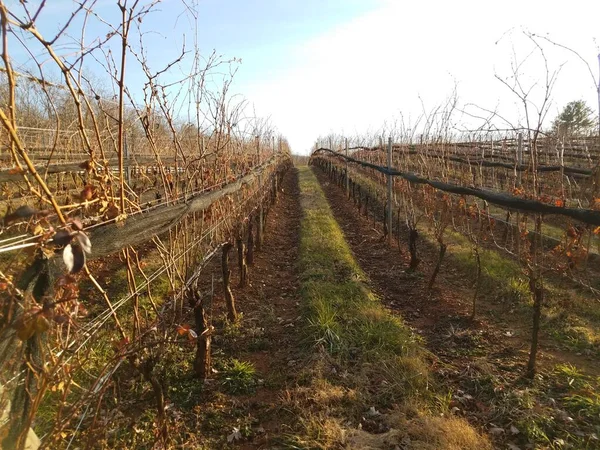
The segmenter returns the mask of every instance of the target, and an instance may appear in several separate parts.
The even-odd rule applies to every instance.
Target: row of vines
[[[347,190],[347,195],[361,212],[382,221],[384,234],[407,244],[410,261],[406,271],[413,272],[420,266],[419,246],[427,242],[438,247],[438,258],[429,275],[429,289],[433,288],[448,248],[449,235],[456,232],[467,239],[472,250],[475,272],[471,318],[477,315],[482,275],[486,270],[481,261],[481,254],[485,249],[494,251],[519,264],[532,300],[533,320],[527,375],[532,378],[535,374],[542,310],[552,299],[547,298],[549,279],[569,284],[588,300],[591,311],[597,302],[600,289],[600,274],[597,270],[600,216],[595,167],[572,167],[570,171],[561,163],[552,166],[552,158],[562,148],[549,149],[531,142],[524,147],[531,157],[518,164],[515,151],[512,163],[484,156],[485,149],[490,147],[489,142],[471,142],[470,148],[456,143],[393,144],[390,138],[389,146],[359,147],[337,151],[320,147],[312,153],[311,161],[322,168],[334,181]],[[588,152],[598,150],[588,138]],[[534,163],[546,159],[548,164]],[[501,151],[492,156],[502,156]]]
[[[92,0],[75,2],[55,30],[46,25],[57,14],[51,2],[0,4],[0,33],[2,37],[2,63],[0,78],[0,440],[6,449],[93,447],[108,437],[107,424],[114,423],[121,408],[131,408],[140,392],[149,391],[154,403],[156,446],[165,448],[170,440],[164,374],[164,356],[180,347],[187,348],[197,382],[211,376],[211,345],[214,285],[201,285],[200,273],[214,255],[221,255],[225,307],[229,323],[238,320],[228,261],[236,245],[242,285],[247,283],[254,253],[262,243],[265,217],[276,195],[278,183],[291,163],[288,144],[268,121],[249,113],[246,101],[230,92],[238,61],[200,52],[197,37],[180,48],[169,48],[169,61],[158,67],[153,62],[153,31],[144,24],[148,16],[160,14],[161,1],[120,0],[109,7]],[[186,21],[191,35],[198,36],[198,3],[193,1],[168,6],[181,8],[180,20]]]

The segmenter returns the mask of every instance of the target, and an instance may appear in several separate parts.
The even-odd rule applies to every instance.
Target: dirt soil
[[[264,233],[264,242],[260,251],[255,248],[253,265],[249,266],[250,285],[244,288],[238,287],[237,248],[230,252],[231,284],[241,322],[239,334],[234,332],[224,336],[217,335],[213,342],[213,360],[218,367],[218,360],[226,355],[254,364],[259,382],[255,391],[246,395],[213,395],[220,389],[215,385],[215,391],[207,390],[203,395],[208,402],[198,407],[201,414],[210,409],[214,414],[221,414],[228,424],[237,422],[243,436],[236,447],[248,449],[259,448],[271,448],[271,439],[285,432],[290,419],[282,409],[282,400],[287,388],[296,385],[294,366],[300,358],[294,355],[298,350],[298,324],[300,317],[299,281],[297,269],[301,215],[297,169],[288,170],[279,189],[277,200],[268,213]],[[202,277],[204,285],[210,285],[210,279],[214,275],[216,302],[215,321],[224,312],[220,257],[213,260]],[[209,418],[203,418],[202,426],[212,433],[214,427]],[[215,377],[215,384],[219,384],[219,373]],[[215,323],[218,329],[224,325]]]

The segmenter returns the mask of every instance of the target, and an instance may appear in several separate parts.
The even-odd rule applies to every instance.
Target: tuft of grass
[[[587,376],[582,372],[575,366],[569,363],[565,363],[563,364],[557,364],[554,369],[554,374],[562,381],[564,380],[568,386],[575,387],[580,387],[581,385],[586,383]]]
[[[230,359],[229,361],[225,361],[220,371],[221,384],[226,392],[233,395],[245,395],[254,392],[257,380],[255,367],[252,363],[235,359]]]
[[[308,320],[315,345],[322,345],[332,354],[336,353],[341,350],[342,340],[340,336],[343,330],[339,322],[336,310],[330,303],[321,298],[315,298],[312,303],[312,307],[314,311],[313,315]]]
[[[573,412],[573,413],[590,420],[600,420],[600,395],[595,392],[588,392],[585,394],[577,394],[565,397],[565,404],[568,410]]]

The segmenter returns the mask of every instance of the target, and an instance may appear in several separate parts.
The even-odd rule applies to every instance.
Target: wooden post
[[[264,214],[263,209],[263,205],[262,202],[259,208],[259,213],[257,219],[257,239],[256,244],[257,250],[261,250],[262,249],[263,241],[263,216]]]
[[[523,133],[519,132],[518,135],[517,159],[519,169],[522,164],[523,146]],[[518,186],[519,188],[521,185],[521,177],[522,171],[518,170],[517,174]]]
[[[247,286],[248,282],[248,269],[246,261],[246,246],[242,237],[241,231],[236,240],[238,256],[238,264],[240,275],[239,287],[243,287]]]
[[[196,376],[203,380],[209,378],[211,374],[211,335],[210,331],[211,325],[211,311],[212,307],[213,293],[203,296],[199,291],[190,291],[189,304],[193,309],[196,324],[197,342],[196,354],[193,366]]]
[[[259,166],[261,162],[260,149],[260,137],[258,136],[256,136],[256,142],[257,160],[257,166]]]
[[[131,169],[130,158],[127,140],[127,135],[125,131],[124,134],[124,148],[123,146],[125,163],[127,164],[126,173],[126,181],[129,186],[131,183]]]
[[[278,194],[278,174],[279,173],[275,172],[274,177],[274,199],[276,199]]]
[[[600,142],[600,78],[598,81],[597,91],[598,95],[598,112],[599,110],[598,119],[598,138]],[[600,67],[600,52],[598,55],[599,69]]]
[[[235,306],[235,301],[230,285],[230,276],[231,274],[229,268],[229,253],[233,246],[232,242],[228,242],[223,245],[222,254],[222,267],[223,283],[224,295],[226,304],[228,321],[234,323],[237,319],[237,314]]]
[[[349,199],[350,196],[349,183],[349,163],[347,159],[346,162],[346,195]],[[349,149],[348,146],[348,140],[346,137],[345,142],[345,154],[347,158],[348,156]]]
[[[256,248],[260,251],[262,246],[263,238],[262,239],[263,230],[262,226],[263,220],[263,203],[261,199],[261,203],[259,207],[259,213],[257,217],[257,237]],[[258,161],[260,166],[261,161],[260,148],[260,142],[257,135],[257,147]],[[262,180],[262,174],[259,174],[258,177],[259,185],[259,189],[263,189]]]
[[[248,231],[247,246],[246,261],[248,265],[253,265],[254,253],[254,247],[253,224],[253,217],[250,217],[249,221],[248,222]]]
[[[393,180],[392,176],[388,173],[387,180],[387,232],[388,244],[391,245],[392,243],[392,188]],[[389,171],[392,167],[392,139],[390,136],[388,139],[387,160],[387,165]]]

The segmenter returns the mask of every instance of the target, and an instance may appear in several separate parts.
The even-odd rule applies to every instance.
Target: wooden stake
[[[253,218],[251,217],[248,223],[248,233],[247,244],[246,261],[248,265],[253,265],[254,261],[254,246],[253,223]]]
[[[346,175],[345,179],[346,183],[346,195],[349,199],[350,194],[349,187],[349,163],[347,159],[346,160]],[[348,144],[348,140],[346,137],[345,142],[345,154],[347,158],[348,156],[348,150],[349,152]]]
[[[246,246],[244,242],[240,233],[236,241],[237,246],[238,258],[238,264],[240,275],[239,287],[243,287],[247,286],[248,282],[247,277],[248,272],[248,268],[246,262]]]
[[[194,362],[194,373],[201,379],[206,379],[210,377],[212,365],[211,360],[211,320],[210,320],[212,305],[212,294],[204,296],[196,290],[190,293],[189,301],[190,305],[193,309],[196,324],[197,340],[196,354]]]
[[[392,243],[392,186],[393,180],[392,176],[388,174],[387,177],[387,234],[388,244],[391,245]],[[387,165],[389,171],[392,167],[392,138],[390,137],[388,138],[387,159]]]
[[[231,274],[229,268],[229,253],[233,246],[233,243],[228,242],[223,245],[222,254],[222,263],[223,285],[225,299],[227,310],[227,315],[228,321],[233,323],[237,321],[237,314],[235,306],[235,301],[230,285],[230,276]]]

